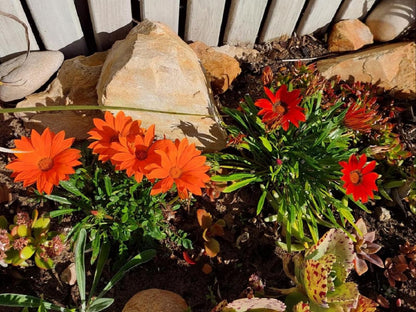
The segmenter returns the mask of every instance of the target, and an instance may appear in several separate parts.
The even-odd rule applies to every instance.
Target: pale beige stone
[[[226,142],[226,135],[220,124],[220,118],[216,106],[197,56],[192,49],[171,30],[165,25],[145,20],[131,30],[126,39],[116,42],[111,49],[105,63],[97,86],[98,100],[101,105],[123,107],[123,111],[134,119],[141,120],[144,127],[155,124],[156,134],[159,138],[164,136],[172,140],[187,137],[189,141],[195,143],[197,147],[205,151],[213,151],[222,149]],[[144,111],[130,110],[128,108],[148,110]]]
[[[415,18],[416,14],[416,5],[415,0],[384,0],[379,3],[376,6],[367,17],[365,22],[373,34],[375,41],[379,41],[386,42],[394,39],[404,31],[407,27],[416,22]]]
[[[352,20],[346,20],[336,23],[333,27],[329,36],[328,43],[328,47],[331,52],[353,51],[357,50],[366,45],[373,43],[373,36],[369,28],[363,23],[357,19]]]
[[[60,67],[64,59],[63,53],[59,51],[36,51],[30,53],[26,60],[25,54],[14,58],[0,65],[0,81],[5,84],[0,84],[0,100],[6,102],[20,99],[34,92],[47,82],[50,78]]]
[[[55,106],[59,105],[64,106],[78,105],[98,106],[96,89],[96,85],[100,75],[102,66],[107,54],[106,52],[99,52],[89,56],[80,56],[66,60],[63,64],[56,77],[44,92],[37,93],[29,96],[24,100],[18,103],[16,107]],[[90,111],[70,111],[48,112],[31,113],[29,112],[16,114],[24,120],[26,127],[42,131],[48,126],[54,133],[64,130],[67,137],[74,137],[77,139],[86,139],[88,136],[87,132],[93,128],[93,118],[103,116],[101,111],[92,110]]]
[[[328,59],[322,60],[317,62],[317,69],[327,78],[338,76],[344,80],[352,80],[372,83],[391,91],[397,97],[402,97],[412,99],[416,99],[416,44],[413,42],[399,42],[401,43],[388,44],[367,49],[363,51]]]
[[[236,46],[225,45],[217,47],[212,47],[213,50],[226,54],[231,57],[235,58],[238,60],[250,57],[254,58],[258,56],[260,52],[257,50],[252,48],[242,47]]]
[[[139,292],[132,297],[126,304],[121,312],[181,312],[188,311],[188,306],[183,298],[177,294],[173,292],[165,290],[159,289],[148,289]]]
[[[60,276],[62,282],[63,282],[71,286],[76,284],[77,279],[76,278],[76,270],[75,263],[71,263],[70,265],[63,270]]]
[[[241,73],[241,69],[239,63],[235,58],[231,57],[226,54],[216,51],[202,42],[198,41],[197,42],[191,43],[190,46],[197,55],[201,62],[201,63],[205,70],[207,80],[209,81],[214,94],[220,94],[225,92],[229,88],[236,77]]]

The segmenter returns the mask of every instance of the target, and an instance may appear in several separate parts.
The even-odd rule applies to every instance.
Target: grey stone
[[[0,87],[0,100],[6,102],[20,99],[34,92],[47,82],[50,77],[56,72],[61,65],[64,59],[63,53],[59,51],[40,51],[35,52],[31,52],[25,61],[25,55],[21,55],[6,62],[0,65],[0,80],[3,84]]]

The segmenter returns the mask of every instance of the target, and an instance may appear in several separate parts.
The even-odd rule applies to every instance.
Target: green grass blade
[[[51,303],[43,301],[42,299],[37,297],[20,294],[6,293],[2,293],[4,294],[0,294],[0,306],[17,307],[37,308],[43,303],[44,307],[50,310],[65,312],[72,312],[75,310],[61,307]]]
[[[84,257],[86,241],[86,231],[83,227],[79,232],[77,242],[75,248],[75,256],[76,274],[77,282],[79,290],[81,302],[81,312],[86,311],[86,288],[85,265],[85,257]]]
[[[114,301],[114,299],[112,298],[99,298],[95,300],[94,300],[92,304],[87,308],[87,312],[97,312],[102,311],[111,306]]]
[[[102,244],[101,249],[97,263],[96,269],[95,271],[93,283],[91,287],[89,296],[88,301],[89,302],[95,292],[96,288],[98,284],[105,264],[108,258],[110,251],[110,243],[106,242]]]

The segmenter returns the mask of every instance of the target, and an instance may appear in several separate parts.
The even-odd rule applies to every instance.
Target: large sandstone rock
[[[352,80],[372,83],[391,91],[395,96],[412,99],[416,99],[416,44],[412,42],[404,42],[400,43],[388,44],[367,49],[363,51],[351,54],[323,60],[317,62],[317,69],[327,78],[335,76],[339,76],[344,80]]]
[[[413,23],[415,23],[416,9],[416,5],[415,0],[382,0],[371,12],[365,22],[373,34],[375,40],[384,42],[389,41],[394,39],[408,27]]]
[[[37,93],[29,96],[24,100],[18,103],[16,107],[55,106],[64,106],[79,105],[98,106],[96,89],[96,85],[100,75],[102,66],[107,54],[106,52],[99,52],[89,56],[79,56],[65,61],[63,64],[56,77],[44,92]],[[93,118],[102,116],[101,111],[90,110],[92,111],[62,111],[56,112],[22,113],[16,114],[24,120],[27,127],[42,131],[48,126],[55,133],[64,129],[67,137],[74,137],[77,139],[84,139],[88,137],[87,132],[94,127]]]
[[[210,83],[212,89],[215,94],[220,94],[225,92],[230,86],[236,77],[241,73],[241,69],[239,63],[235,58],[231,57],[224,53],[218,52],[211,48],[203,42],[197,41],[189,45],[197,55],[201,62],[201,63],[205,70],[207,79]]]
[[[110,50],[103,67],[97,87],[99,105],[123,107],[123,111],[134,119],[142,120],[142,124],[145,128],[155,123],[157,136],[172,139],[188,137],[189,141],[196,143],[197,147],[207,151],[212,151],[221,149],[225,146],[226,136],[224,131],[219,124],[220,120],[216,107],[198,58],[191,48],[166,26],[160,23],[155,23],[145,20],[131,30],[126,39],[116,42]],[[140,108],[146,110],[156,110],[160,112],[139,111],[129,110],[129,108]]]
[[[50,77],[59,69],[64,59],[63,53],[59,51],[43,51],[39,52],[32,52],[28,55],[27,60],[25,54],[14,58],[0,65],[0,80],[5,84],[0,84],[0,100],[6,102],[20,99],[34,92],[47,82]]]
[[[185,301],[182,297],[175,293],[170,291],[159,289],[148,289],[139,292],[132,297],[126,304],[121,312],[181,312],[188,311],[188,307]]]
[[[373,43],[373,36],[369,28],[363,23],[357,19],[352,20],[346,20],[336,23],[333,27],[329,36],[328,43],[329,51],[334,52],[348,51],[352,51],[357,50],[366,45]]]

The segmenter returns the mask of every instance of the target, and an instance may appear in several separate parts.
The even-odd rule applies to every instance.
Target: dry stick
[[[23,65],[26,61],[30,53],[30,43],[28,27],[24,22],[14,15],[1,11],[0,10],[0,15],[7,17],[11,19],[12,19],[20,24],[24,27],[27,46],[27,48],[26,53],[24,61],[20,65],[16,66],[13,70]],[[1,78],[4,78],[0,76],[0,85],[5,84],[14,84],[17,82],[5,82],[1,81]]]

